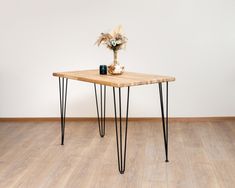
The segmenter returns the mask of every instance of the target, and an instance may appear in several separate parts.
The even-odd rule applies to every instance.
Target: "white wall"
[[[235,116],[235,0],[147,0],[143,1],[131,0],[101,0],[97,1],[85,0],[42,0],[38,1],[28,0],[0,0],[0,117],[52,117],[59,116],[58,79],[52,76],[52,72],[57,71],[88,69],[97,68],[99,64],[109,64],[112,60],[112,53],[105,48],[99,48],[93,45],[101,31],[108,31],[117,25],[122,24],[129,40],[126,51],[120,52],[120,62],[125,64],[126,70],[169,75],[174,75],[177,79],[175,83],[170,84],[170,116]],[[68,107],[68,116],[90,117],[96,115],[93,85],[72,80],[69,84]],[[130,116],[159,116],[160,112],[157,85],[150,85],[141,87],[134,87],[131,91]],[[113,115],[112,89],[108,89],[108,116]]]

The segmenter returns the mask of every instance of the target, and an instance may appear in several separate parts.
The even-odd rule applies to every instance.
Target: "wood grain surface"
[[[53,76],[66,78],[76,80],[105,85],[115,87],[123,87],[134,86],[150,84],[165,82],[170,82],[175,80],[175,78],[170,76],[165,76],[148,74],[129,72],[125,72],[121,75],[109,75],[111,74],[105,75],[101,75],[99,74],[99,70],[84,70],[80,71],[62,72],[59,72],[53,73]]]
[[[169,163],[165,163],[163,138],[162,131],[162,126],[160,122],[130,122],[128,130],[127,161],[125,175],[120,175],[117,167],[117,160],[115,130],[114,122],[108,121],[106,128],[106,134],[104,138],[99,137],[97,122],[91,121],[83,122],[67,122],[65,134],[65,146],[60,145],[60,122],[17,122],[19,123],[8,122],[0,123],[0,188],[91,188],[133,188],[202,188],[234,188],[235,182],[235,144],[234,140],[235,136],[235,130],[234,121],[206,122],[174,122],[169,125]]]

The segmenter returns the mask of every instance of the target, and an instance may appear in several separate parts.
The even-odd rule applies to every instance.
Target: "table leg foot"
[[[64,141],[65,125],[66,109],[67,94],[68,80],[67,78],[63,78],[59,77],[59,89],[60,105],[61,121],[61,145],[64,145]]]
[[[130,87],[128,87],[127,95],[126,118],[126,125],[124,131],[124,149],[123,146],[123,140],[122,133],[123,135],[122,124],[121,105],[121,88],[117,88],[119,89],[119,129],[118,126],[117,110],[116,103],[116,99],[115,88],[113,87],[114,106],[115,120],[116,136],[117,148],[118,166],[118,167],[120,174],[124,174],[125,170],[126,158],[126,153],[127,139],[128,121],[129,102],[129,97]]]
[[[106,101],[106,86],[100,85],[100,108],[101,114],[99,111],[99,107],[98,103],[97,94],[96,84],[94,84],[95,96],[96,101],[97,117],[98,121],[99,133],[101,137],[104,137],[105,133],[105,117]]]
[[[159,93],[160,97],[161,113],[162,118],[163,132],[164,139],[165,153],[166,158],[165,162],[169,162],[168,157],[168,82],[166,82],[166,117],[164,113],[163,96],[162,87],[162,83],[159,83]]]

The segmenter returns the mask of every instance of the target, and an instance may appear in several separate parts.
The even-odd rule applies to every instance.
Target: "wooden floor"
[[[0,123],[0,188],[16,187],[29,188],[58,188],[62,187],[69,188],[83,188],[87,187],[128,188],[148,187],[159,188],[235,188],[235,121],[225,122],[175,123],[170,123],[169,157],[170,163],[164,163],[164,152],[162,130],[161,124],[152,122],[130,122],[128,133],[127,160],[126,170],[124,175],[120,175],[117,168],[116,142],[114,125],[111,121],[107,123],[106,134],[104,138],[100,138],[96,122],[67,122],[66,129],[65,146],[60,146],[60,130],[59,123],[54,122],[22,123]]]

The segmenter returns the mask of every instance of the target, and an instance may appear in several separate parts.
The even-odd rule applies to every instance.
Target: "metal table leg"
[[[98,103],[97,94],[96,84],[94,84],[95,96],[96,102],[97,116],[98,120],[99,132],[101,137],[104,137],[105,133],[105,117],[106,101],[106,86],[100,85],[100,107],[101,113],[99,113],[99,107]],[[104,93],[103,92],[103,87],[104,89]],[[104,99],[103,96],[103,94],[104,95]]]
[[[165,162],[169,162],[168,157],[168,82],[166,82],[166,118],[164,114],[163,96],[162,87],[162,83],[159,83],[159,91],[160,97],[161,113],[162,118],[163,132],[164,138],[165,152],[166,158]]]
[[[124,174],[126,161],[126,147],[127,139],[128,121],[129,101],[129,97],[130,87],[128,87],[127,96],[127,101],[126,118],[126,126],[124,130],[125,137],[124,138],[124,147],[123,149],[122,142],[123,144],[122,131],[122,123],[121,106],[121,88],[117,88],[119,89],[119,131],[118,130],[118,122],[116,104],[116,98],[115,89],[113,86],[114,107],[115,118],[116,136],[117,148],[118,166],[119,172],[122,174]],[[119,134],[117,133],[119,132]]]
[[[63,78],[59,77],[59,88],[60,104],[61,121],[61,145],[64,145],[64,139],[65,125],[66,109],[67,94],[68,80],[67,78]]]

